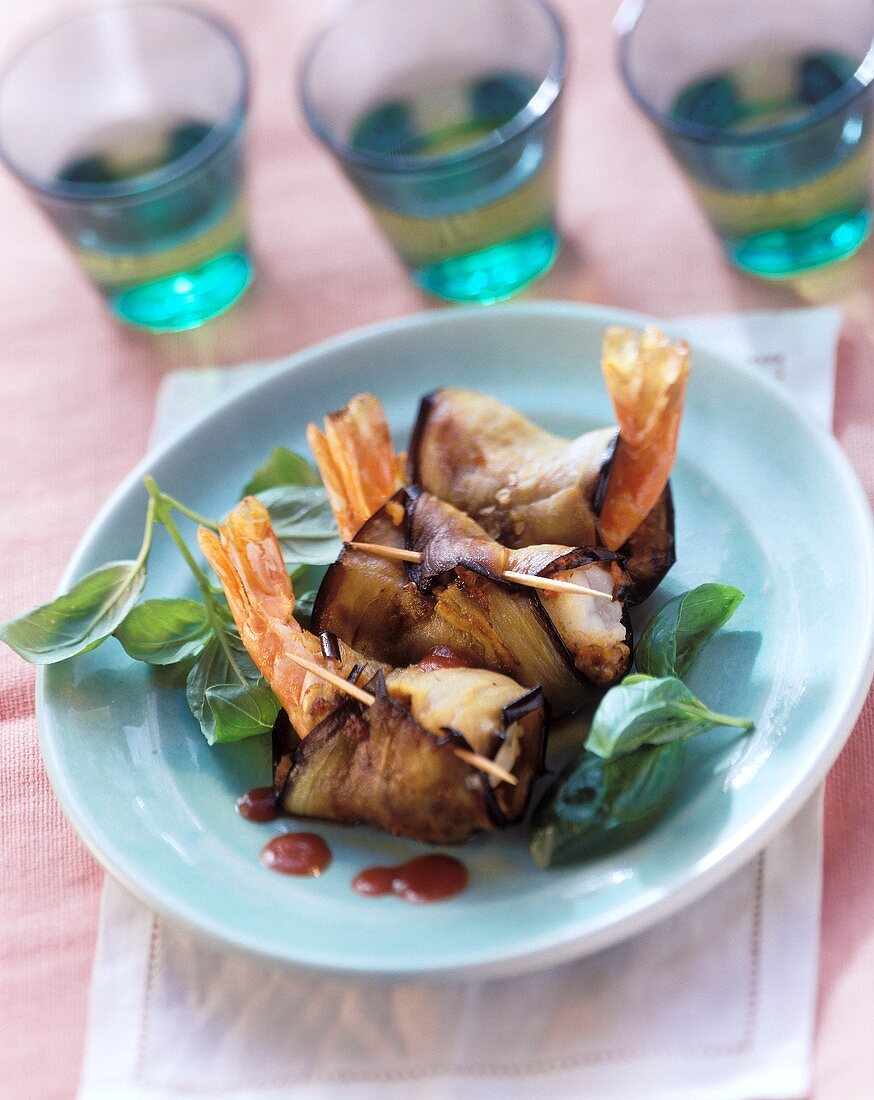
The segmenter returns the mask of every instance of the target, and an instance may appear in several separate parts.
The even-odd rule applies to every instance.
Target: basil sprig
[[[287,566],[291,570],[300,565],[322,565],[332,562],[338,557],[342,547],[326,492],[322,487],[299,485],[276,486],[257,495],[267,508]]]
[[[4,641],[23,658],[33,664],[53,664],[99,645],[127,616],[142,591],[145,581],[145,562],[138,560],[110,563],[85,575],[67,593],[50,603],[39,606],[17,619],[0,624],[0,640]]]
[[[631,675],[607,692],[596,710],[585,746],[591,752],[605,759],[634,751],[644,745],[657,745],[695,736],[717,726],[732,726],[747,730],[752,728],[753,722],[717,713],[706,707],[678,678],[672,676],[658,677]]]
[[[68,592],[14,620],[0,624],[0,638],[31,663],[47,664],[65,660],[93,648],[114,634],[130,657],[157,666],[178,666],[187,672],[186,697],[190,708],[209,744],[236,741],[271,729],[280,705],[244,648],[221,590],[216,588],[187,545],[175,518],[178,514],[216,531],[218,526],[160,489],[150,476],[143,480],[149,495],[143,539],[135,560],[110,563],[83,576]],[[303,457],[278,446],[245,486],[244,493],[257,493],[269,510],[289,572],[296,581],[296,614],[306,621],[325,567],[337,557],[341,545],[324,489],[316,472]],[[165,528],[192,574],[199,592],[199,599],[148,599],[138,603],[146,581],[148,560],[156,525]]]
[[[242,490],[242,496],[257,495],[274,488],[286,486],[307,486],[321,488],[322,482],[318,474],[304,457],[285,448],[277,446],[272,451],[269,457],[255,472]]]
[[[131,658],[158,666],[177,664],[198,656],[210,641],[212,632],[206,608],[201,602],[191,599],[158,598],[146,600],[136,605],[116,628],[114,634]]]
[[[730,586],[705,584],[668,602],[647,625],[635,655],[639,673],[631,675],[605,693],[595,713],[582,756],[570,762],[545,791],[532,816],[528,847],[535,862],[544,869],[599,855],[638,838],[667,810],[679,781],[688,740],[719,725],[749,731],[754,722],[713,712],[695,696],[678,676],[690,669],[706,642],[730,618],[744,595]]]
[[[150,500],[147,511],[145,530],[140,550],[134,560],[109,563],[86,574],[66,593],[51,602],[39,606],[20,617],[0,624],[0,639],[27,661],[34,664],[53,664],[95,647],[105,640],[128,615],[142,592],[146,578],[146,563],[151,546],[154,523],[154,502]]]
[[[688,672],[705,644],[732,616],[744,597],[742,592],[731,586],[714,583],[705,583],[672,599],[662,606],[646,626],[635,649],[635,664],[640,673],[656,677],[675,676],[681,678]]]
[[[232,624],[222,624],[221,633],[213,637],[189,672],[186,684],[186,696],[189,706],[209,744],[232,742],[267,731],[272,728],[280,708],[274,694],[253,663]]]
[[[532,816],[529,849],[535,863],[542,868],[564,865],[604,853],[636,839],[655,823],[669,805],[686,757],[686,740],[675,740],[607,760],[587,751],[565,768],[538,804]]]

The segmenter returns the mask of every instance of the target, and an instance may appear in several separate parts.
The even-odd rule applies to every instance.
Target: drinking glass
[[[229,29],[212,17],[179,4],[142,0],[83,11],[48,30],[21,48],[0,76],[0,157],[26,186],[120,319],[156,332],[192,328],[228,308],[247,289],[252,270],[247,248],[243,187],[243,139],[248,83],[247,65],[239,43]]]
[[[762,277],[785,278],[844,259],[858,249],[869,233],[870,86],[874,72],[874,6],[867,0],[647,0],[626,0],[617,17],[621,69],[631,94],[656,125],[682,169],[720,237],[727,256],[742,269]]]
[[[557,18],[542,0],[360,0],[319,34],[303,63],[301,82],[302,107],[312,130],[332,152],[420,287],[449,300],[489,302],[508,297],[550,268],[560,242],[553,218],[558,111],[566,64],[565,41]]]

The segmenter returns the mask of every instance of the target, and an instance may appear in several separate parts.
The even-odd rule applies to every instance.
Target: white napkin
[[[181,1096],[267,1100],[530,1100],[762,1100],[804,1097],[808,1091],[817,979],[822,853],[822,792],[760,855],[703,899],[636,938],[576,962],[519,978],[448,983],[371,983],[288,973],[223,953],[157,917],[110,879],[105,882],[90,999],[90,1015],[80,1100],[174,1100]],[[776,374],[830,427],[839,314],[828,308],[689,319],[671,327]],[[263,366],[244,369],[178,372],[164,381],[153,434],[156,440],[185,412],[202,412],[205,402],[260,375]]]

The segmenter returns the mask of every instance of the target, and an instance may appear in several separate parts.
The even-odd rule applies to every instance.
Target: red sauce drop
[[[396,867],[377,866],[366,869],[357,875],[352,884],[354,891],[360,895],[375,897],[392,893],[410,902],[419,903],[440,901],[456,895],[465,889],[469,880],[468,868],[455,857],[442,854],[430,854],[413,859]]]
[[[359,873],[353,881],[352,885],[355,892],[363,896],[383,896],[391,893],[396,870],[392,867],[380,866],[374,866]]]
[[[443,645],[438,645],[429,650],[417,664],[424,671],[431,671],[450,668],[468,667],[470,663],[466,657],[449,646]]]
[[[316,834],[303,832],[299,833],[286,833],[274,838],[262,849],[260,857],[262,864],[271,870],[290,875],[318,877],[330,864],[332,857],[331,851],[325,840]]]
[[[253,822],[264,823],[276,820],[282,813],[277,806],[273,787],[257,787],[247,792],[237,799],[236,804],[237,813],[245,819]]]

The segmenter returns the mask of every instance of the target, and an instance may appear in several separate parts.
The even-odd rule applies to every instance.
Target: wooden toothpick
[[[505,569],[501,575],[505,579],[517,584],[534,589],[580,595],[585,595],[610,600],[614,599],[612,594],[567,581],[527,574]],[[397,547],[351,541],[346,543],[348,547],[388,559],[418,564],[423,560],[421,553]]]
[[[367,706],[373,705],[376,701],[376,697],[337,674],[312,661],[292,653],[287,652],[283,654],[297,665],[330,683],[341,691]]]
[[[300,667],[323,679],[351,697],[367,706],[373,705],[376,701],[375,696],[335,673],[306,658],[290,653],[285,653],[285,656]],[[518,782],[517,778],[485,756],[459,748],[452,748],[455,755],[477,769],[495,776],[505,782],[515,786]]]
[[[479,770],[486,772],[512,785],[517,785],[517,778],[490,759],[474,752],[458,748],[453,748],[455,755]]]

